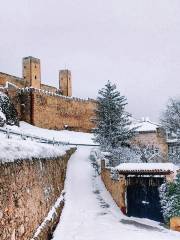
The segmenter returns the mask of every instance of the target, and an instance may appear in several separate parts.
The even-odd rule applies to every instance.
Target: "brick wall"
[[[70,149],[64,156],[54,159],[44,159],[38,160],[36,159],[32,161],[28,160],[23,160],[12,163],[0,164],[0,240],[26,240],[31,238],[39,225],[43,220],[63,190],[67,164],[69,158],[76,149]]]

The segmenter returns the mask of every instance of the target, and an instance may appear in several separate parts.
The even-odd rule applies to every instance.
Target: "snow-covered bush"
[[[174,181],[172,182],[163,183],[159,189],[160,197],[160,201],[165,222],[168,223],[169,223],[170,218],[177,216],[180,216],[180,173],[179,173]]]
[[[115,149],[111,149],[109,159],[109,165],[112,167],[114,167],[120,164],[120,163],[137,162],[142,162],[140,154],[139,154],[133,149],[129,147],[121,147],[121,146]]]
[[[7,124],[12,125],[19,125],[19,121],[17,116],[17,112],[13,104],[7,95],[1,92],[0,93],[0,106],[1,112],[5,115],[6,121]]]
[[[110,167],[114,167],[120,164],[121,163],[133,163],[137,162],[137,163],[141,162],[144,163],[157,162],[162,161],[163,158],[160,153],[158,149],[154,149],[154,148],[147,146],[132,145],[128,146],[120,146],[116,148],[109,148],[109,153],[110,153],[108,157]]]
[[[6,122],[6,118],[3,112],[2,111],[1,107],[0,110],[0,127],[3,127],[4,126]]]
[[[112,180],[118,181],[119,179],[119,174],[118,170],[117,170],[113,168],[111,168],[110,174],[112,175],[110,175]]]
[[[97,148],[93,148],[95,149],[92,149],[90,153],[90,157],[89,157],[93,166],[98,174],[100,174],[101,162],[101,161],[103,157],[100,150]]]

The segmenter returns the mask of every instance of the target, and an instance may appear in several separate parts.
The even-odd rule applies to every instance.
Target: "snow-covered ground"
[[[35,141],[28,140],[24,140],[19,136],[17,136],[10,134],[10,139],[7,138],[6,134],[0,131],[0,162],[6,162],[13,161],[19,159],[24,159],[41,158],[43,157],[48,158],[60,156],[64,154],[66,150],[72,146],[54,146],[47,144],[42,144]],[[93,144],[92,138],[92,134],[86,133],[69,131],[65,130],[61,131],[51,130],[40,128],[34,126],[24,122],[20,122],[20,127],[6,125],[2,130],[6,128],[21,134],[27,134],[32,136],[36,136],[48,139],[72,143],[77,144],[79,143]]]
[[[66,240],[117,240],[121,239],[132,240],[176,240],[180,240],[180,233],[167,230],[156,222],[145,219],[129,218],[123,215],[105,188],[99,176],[96,176],[95,171],[92,166],[89,159],[90,152],[90,148],[86,147],[80,147],[77,151],[71,158],[68,164],[67,175],[65,186],[65,206],[62,213],[60,222],[57,227],[54,233],[53,240],[57,240],[61,239]]]
[[[17,160],[23,159],[27,159],[31,160],[33,158],[49,158],[56,157],[64,155],[66,150],[70,148],[70,146],[51,146],[53,145],[39,143],[35,141],[27,140],[22,140],[21,137],[17,136],[11,136],[11,134],[9,140],[7,137],[5,133],[0,132],[0,161],[1,163],[10,162]]]
[[[25,122],[20,122],[20,127],[12,126],[7,126],[8,128],[21,133],[34,135],[40,137],[51,139],[53,139],[53,138],[58,141],[63,141],[78,144],[93,144],[92,138],[94,134],[79,132],[63,130],[59,131],[55,130],[50,130],[37,127],[29,124]]]
[[[0,142],[1,140],[0,147],[0,163],[11,162],[16,160],[25,159],[31,160],[33,158],[49,158],[58,157],[64,155],[69,147],[65,146],[62,146],[58,147],[39,143],[28,140],[12,139],[6,139],[1,133],[0,135]]]

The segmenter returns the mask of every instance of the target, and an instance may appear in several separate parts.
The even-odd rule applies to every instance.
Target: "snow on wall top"
[[[51,158],[55,158],[64,155],[69,147],[57,147],[46,144],[43,144],[35,142],[29,140],[23,141],[25,140],[10,139],[6,139],[1,136],[0,153],[0,163],[11,162],[18,160],[24,159],[31,160],[34,158],[46,158],[50,159]]]
[[[115,167],[115,169],[122,172],[175,172],[179,170],[179,167],[176,165],[172,163],[123,163]]]

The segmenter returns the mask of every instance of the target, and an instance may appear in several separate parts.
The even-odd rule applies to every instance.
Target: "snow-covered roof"
[[[179,169],[180,168],[176,165],[172,163],[123,163],[114,168],[120,172],[124,172],[141,173],[169,173],[174,172],[174,173],[178,171]]]
[[[131,126],[137,128],[136,131],[139,132],[156,132],[157,128],[161,126],[156,123],[150,121],[149,118],[144,118],[141,120],[137,120],[133,118],[132,120],[131,118],[132,124]]]

